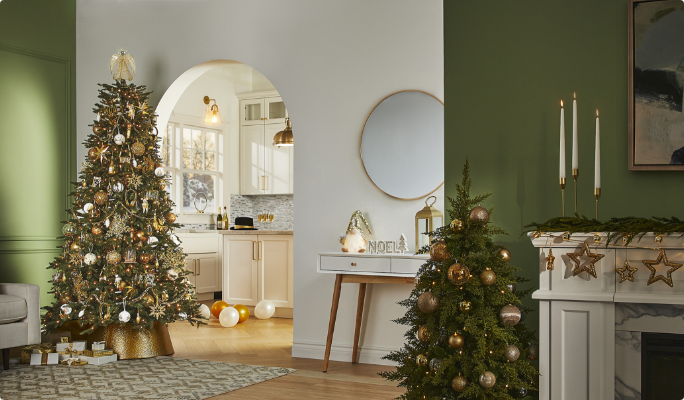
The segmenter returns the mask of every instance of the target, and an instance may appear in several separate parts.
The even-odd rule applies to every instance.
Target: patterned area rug
[[[51,366],[33,366],[13,364],[8,371],[0,370],[0,400],[46,399],[77,400],[83,399],[94,400],[132,399],[197,400],[204,399],[285,375],[295,371],[287,368],[267,367],[166,357],[158,357],[148,359],[119,361],[101,366],[89,365],[81,367],[57,365]]]

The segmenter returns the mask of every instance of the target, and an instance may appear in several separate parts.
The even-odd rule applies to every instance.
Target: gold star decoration
[[[95,153],[96,156],[100,158],[100,162],[102,163],[104,159],[105,154],[103,154],[107,152],[109,146],[106,147],[103,145],[99,147],[95,147],[96,152]]]
[[[164,307],[159,303],[157,298],[157,303],[151,306],[150,309],[150,314],[156,318],[158,320],[160,316],[164,316],[165,315],[164,311]]]
[[[138,175],[133,175],[132,177],[128,178],[128,185],[134,189],[136,189],[142,184],[142,180],[140,176]]]
[[[651,272],[650,276],[647,283],[649,285],[659,280],[661,280],[667,284],[671,287],[673,287],[673,283],[672,279],[671,274],[682,266],[683,264],[671,262],[668,261],[667,256],[664,249],[661,249],[657,259],[653,261],[649,260],[642,260],[642,262]],[[662,275],[655,276],[656,272],[655,266],[660,264],[662,261],[667,266],[671,268],[667,271],[667,279]]]
[[[638,271],[638,268],[631,267],[631,266],[628,260],[626,260],[622,268],[615,268],[615,272],[617,272],[620,276],[620,283],[624,282],[626,280],[630,280],[628,281],[634,282],[634,276],[633,276],[636,271]]]
[[[555,255],[554,257],[553,254],[552,249],[549,249],[549,253],[547,257],[546,258],[547,266],[547,270],[553,270],[554,268]]]
[[[595,263],[601,259],[606,256],[602,254],[597,254],[591,253],[586,243],[583,243],[582,248],[578,253],[567,253],[567,256],[573,261],[575,265],[573,268],[573,277],[583,272],[587,272],[595,278],[597,278],[595,266]],[[581,263],[579,259],[583,255],[584,255],[590,258],[589,265],[581,266]]]

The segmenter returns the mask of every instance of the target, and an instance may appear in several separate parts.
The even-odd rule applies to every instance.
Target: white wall
[[[402,232],[414,243],[414,215],[423,205],[423,201],[401,201],[388,197],[374,187],[364,173],[358,151],[360,131],[369,111],[386,95],[402,89],[420,89],[443,99],[443,29],[442,0],[349,0],[339,1],[297,0],[174,1],[170,2],[131,0],[77,0],[77,113],[79,143],[88,133],[89,111],[97,100],[97,83],[111,81],[107,65],[109,57],[122,45],[135,57],[138,71],[134,81],[155,91],[151,104],[156,104],[167,87],[188,68],[206,61],[217,59],[237,60],[255,68],[270,80],[282,96],[292,119],[295,138],[295,294],[293,355],[322,358],[326,336],[334,276],[316,274],[316,252],[339,251],[338,235],[345,229],[352,213],[358,208],[370,219],[378,239],[398,238]],[[405,312],[394,303],[407,297],[409,285],[377,285],[368,293],[361,362],[379,362],[378,357],[402,345],[405,328],[390,322]],[[356,306],[357,289],[354,285],[344,284],[334,343],[333,359],[349,360]],[[441,188],[435,194],[439,199],[437,206],[443,210],[443,192]],[[78,160],[85,158],[85,148],[78,148]]]

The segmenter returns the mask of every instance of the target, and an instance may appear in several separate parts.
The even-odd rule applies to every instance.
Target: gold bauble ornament
[[[426,291],[420,295],[417,301],[417,305],[420,310],[425,313],[431,313],[437,310],[439,303],[439,298],[430,291]]]
[[[167,293],[162,293],[161,297],[162,301],[168,301],[168,297],[169,298]]]
[[[118,264],[121,260],[121,255],[117,252],[113,250],[112,250],[107,253],[106,257],[107,263],[113,265]]]
[[[452,334],[454,335],[449,336],[448,341],[449,346],[454,349],[459,349],[463,347],[465,343],[465,338],[461,335],[457,333]]]
[[[450,226],[453,232],[458,232],[456,233],[462,232],[465,228],[465,224],[459,219],[455,219],[451,221]]]
[[[505,247],[501,247],[497,252],[497,255],[502,258],[503,258],[504,261],[509,262],[511,258],[511,252],[507,249]]]
[[[171,212],[170,212],[165,215],[165,219],[170,223],[174,223],[176,219],[177,218],[175,214]]]
[[[506,325],[510,325],[511,326],[515,325],[520,322],[521,316],[521,311],[515,306],[510,304],[503,307],[500,312],[500,318],[502,322]]]
[[[420,341],[427,342],[430,340],[430,334],[428,330],[427,325],[422,325],[419,329],[417,333],[417,337]]]
[[[72,251],[76,251],[80,250],[80,245],[77,243],[75,242],[71,244],[70,248]]]
[[[140,263],[145,264],[147,264],[150,260],[150,255],[146,253],[141,253],[139,257],[139,259]]]
[[[446,260],[451,256],[444,241],[442,240],[436,240],[430,247],[430,256],[433,261],[438,262],[442,262]]]
[[[417,356],[416,361],[417,366],[422,367],[424,367],[428,365],[428,360],[426,356],[422,354],[421,354]]]
[[[91,230],[93,234],[98,235],[102,234],[103,232],[101,227],[96,225],[97,226],[93,226]]]
[[[496,274],[490,268],[486,268],[481,274],[480,276],[480,280],[483,285],[490,286],[495,283],[496,279]]]
[[[519,358],[520,352],[520,351],[517,346],[513,345],[507,345],[504,351],[504,356],[507,361],[511,362],[515,362]]]
[[[459,302],[459,310],[463,313],[469,313],[472,309],[472,302],[471,302],[467,300],[462,300],[464,301]]]
[[[478,205],[478,206],[475,207],[470,211],[469,218],[472,223],[487,223],[489,220],[489,213],[485,208]]]
[[[480,375],[479,380],[480,385],[485,388],[490,388],[494,386],[496,382],[496,378],[494,374],[493,373],[489,371],[485,371],[484,373]]]
[[[131,150],[135,156],[140,156],[145,153],[145,146],[141,143],[138,141],[137,141],[131,146]]]
[[[238,304],[233,307],[239,312],[239,317],[238,324],[247,321],[250,315],[249,309],[244,305],[240,304]]]
[[[217,301],[211,306],[210,311],[212,315],[216,318],[219,318],[219,316],[222,310],[230,306],[227,303],[223,301]]]
[[[146,240],[145,232],[143,230],[139,230],[134,233],[134,237],[136,241],[142,242]]]
[[[470,276],[470,272],[467,266],[463,264],[456,262],[449,267],[447,274],[449,280],[455,285],[463,285],[469,280]]]
[[[122,281],[119,282],[118,287],[119,291],[123,291],[126,287],[127,286],[126,282],[122,280]]]
[[[94,134],[98,135],[102,132],[102,128],[101,128],[97,125],[93,125],[93,129],[92,130]]]
[[[464,391],[468,383],[466,378],[459,374],[458,376],[454,377],[451,383],[452,388],[457,392],[459,392],[459,393]]]
[[[91,148],[88,152],[88,157],[93,161],[97,160],[99,157],[97,150],[93,148]]]
[[[148,293],[149,294],[145,294],[142,298],[142,300],[146,306],[151,306],[155,301],[153,296]]]
[[[108,198],[108,197],[107,193],[101,190],[94,195],[94,202],[99,205],[103,205],[107,202]]]
[[[160,185],[160,190],[164,190],[166,186],[166,182],[163,180],[161,180]]]

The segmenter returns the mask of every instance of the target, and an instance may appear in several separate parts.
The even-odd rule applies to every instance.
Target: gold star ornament
[[[617,272],[620,276],[620,283],[624,282],[626,280],[630,280],[628,281],[634,282],[634,276],[633,276],[636,271],[638,271],[638,268],[631,267],[631,266],[628,260],[626,260],[622,268],[615,268],[615,272]]]
[[[652,261],[648,260],[642,260],[642,262],[651,272],[650,276],[647,283],[649,285],[659,280],[661,280],[667,284],[671,287],[673,287],[673,283],[672,279],[671,274],[684,265],[680,263],[669,262],[666,254],[664,249],[661,249],[659,254],[656,260]],[[662,261],[666,266],[671,268],[667,271],[667,279],[665,276],[661,275],[656,276],[656,270],[655,266],[660,265]]]
[[[554,257],[553,254],[552,249],[549,249],[549,252],[547,257],[546,258],[547,266],[547,270],[553,270],[554,268],[555,255]]]
[[[597,277],[595,263],[602,259],[605,255],[601,254],[597,254],[591,253],[586,243],[583,243],[582,248],[579,252],[575,253],[567,253],[567,256],[573,261],[575,265],[573,268],[573,277],[583,272],[587,272],[596,279]],[[582,266],[579,258],[583,255],[590,258],[589,265]]]

